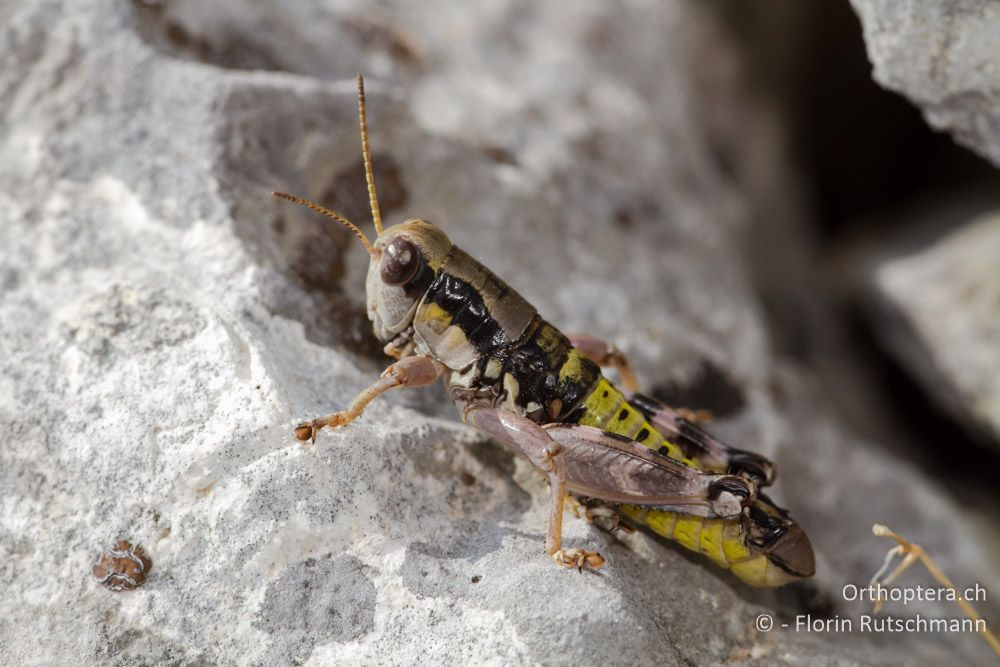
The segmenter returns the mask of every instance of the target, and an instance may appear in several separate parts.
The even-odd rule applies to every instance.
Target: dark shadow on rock
[[[352,641],[364,636],[374,628],[376,593],[374,586],[368,575],[369,568],[353,556],[340,556],[335,558],[309,559],[287,567],[281,576],[270,583],[254,625],[271,636],[270,662],[289,664],[307,659],[316,645],[330,641]]]
[[[727,375],[723,370],[709,360],[702,360],[698,370],[693,377],[686,380],[659,384],[651,390],[651,395],[666,404],[695,410],[708,409],[716,417],[725,417],[739,413],[746,405],[746,399],[740,386]]]
[[[479,563],[501,549],[505,538],[516,536],[539,544],[538,557],[545,558],[543,549],[544,533],[532,534],[500,526],[494,521],[484,522],[462,521],[451,525],[447,533],[435,535],[434,541],[410,543],[400,573],[405,585],[415,594],[422,597],[446,597],[457,599],[468,597],[473,591],[474,582],[467,574],[470,564]]]

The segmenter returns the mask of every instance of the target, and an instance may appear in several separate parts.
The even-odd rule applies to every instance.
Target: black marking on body
[[[499,348],[511,344],[502,327],[492,316],[479,293],[468,283],[442,270],[434,278],[427,289],[426,300],[435,303],[451,316],[452,324],[459,327],[469,341],[484,358]]]
[[[744,498],[750,498],[750,490],[747,482],[741,478],[733,477],[723,478],[710,484],[708,494],[709,500],[714,500],[718,498],[723,491]]]
[[[675,438],[675,442],[682,450],[687,458],[693,458],[710,453],[711,451],[706,443],[711,437],[705,432],[687,420],[679,417],[675,422],[678,432]]]
[[[525,405],[533,401],[548,407],[554,399],[560,400],[563,406],[555,416],[544,414],[541,418],[546,422],[561,422],[572,423],[574,414],[578,420],[582,412],[576,409],[581,405],[601,376],[599,365],[584,357],[578,359],[583,371],[578,378],[560,378],[560,371],[566,363],[573,348],[567,337],[539,317],[537,327],[522,345],[518,346],[504,362],[504,371],[512,374],[519,384],[518,404]],[[545,350],[540,342],[543,338],[548,341],[549,351]]]
[[[699,461],[704,456],[712,456],[715,438],[683,417],[678,416],[673,420],[674,432],[661,434],[667,439],[680,447],[685,457]],[[765,457],[752,452],[718,443],[724,450],[725,460],[728,464],[727,472],[731,474],[746,474],[762,485],[772,483],[774,475],[774,464]],[[641,412],[648,420],[653,420],[657,413],[665,407],[658,400],[636,393],[629,398],[630,405]],[[665,448],[660,448],[659,452],[665,454]]]
[[[774,544],[787,530],[787,524],[779,518],[769,514],[760,507],[757,502],[750,506],[749,517],[750,521],[749,536],[749,542],[759,548],[767,548]]]
[[[491,314],[479,292],[463,280],[441,269],[427,288],[425,300],[436,304],[450,315],[452,325],[460,328],[479,354],[476,384],[478,389],[503,387],[503,375],[511,375],[519,384],[515,404],[526,409],[532,402],[543,407],[527,415],[538,423],[567,422],[571,414],[580,414],[578,408],[601,376],[599,366],[587,358],[579,360],[583,371],[579,380],[560,379],[560,371],[573,349],[569,339],[539,317],[517,341],[510,341],[503,328]],[[499,361],[502,376],[494,382],[484,380],[486,366],[492,360]],[[556,399],[562,403],[554,415],[549,415],[549,408]],[[498,291],[500,298],[511,290],[503,284]]]
[[[643,414],[647,420],[651,420],[656,413],[663,407],[657,400],[649,397],[640,393],[635,393],[628,399],[630,404],[636,409]],[[605,397],[608,395],[605,392]]]
[[[729,447],[727,451],[728,459],[728,471],[732,474],[745,474],[756,480],[759,485],[765,485],[773,481],[774,464],[765,457],[749,451]]]
[[[677,433],[662,433],[665,438],[680,447],[686,458],[697,459],[710,453],[710,448],[706,443],[712,437],[684,418],[678,417],[673,421]],[[665,406],[657,400],[636,392],[628,400],[629,404],[641,413],[648,420],[652,420]],[[660,447],[660,453],[664,453],[664,448]]]
[[[497,347],[491,354],[479,360],[479,376],[483,376],[487,364],[492,358],[500,363],[502,375],[509,375],[517,381],[518,390],[515,402],[519,407],[527,409],[528,404],[536,403],[544,408],[525,414],[539,423],[575,423],[582,414],[582,403],[601,376],[599,367],[587,358],[579,360],[584,371],[579,379],[560,378],[560,371],[568,359],[572,346],[564,335],[539,317],[520,339],[512,344]],[[550,408],[557,399],[559,403],[550,414]]]
[[[636,441],[640,442],[646,439],[650,434],[650,430],[644,427],[636,434]]]
[[[604,435],[622,443],[631,445],[635,444],[635,441],[628,437],[618,433],[611,431],[604,431]]]

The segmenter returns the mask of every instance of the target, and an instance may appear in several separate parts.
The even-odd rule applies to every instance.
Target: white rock
[[[753,658],[783,665],[832,659],[859,664],[984,659],[973,637],[877,637],[755,632],[759,612],[793,615],[815,607],[810,590],[843,615],[866,610],[839,600],[844,582],[866,582],[888,547],[868,535],[871,522],[886,522],[929,547],[957,581],[997,581],[997,564],[984,545],[997,534],[912,468],[838,425],[808,372],[770,354],[768,336],[741,251],[745,203],[707,149],[697,92],[690,72],[727,52],[724,41],[701,11],[682,3],[611,5],[602,2],[451,5],[338,3],[146,2],[33,2],[0,9],[0,248],[0,664],[414,664],[589,663],[704,664]],[[775,457],[783,471],[775,495],[809,530],[820,558],[815,587],[780,593],[749,590],[711,565],[641,533],[619,542],[572,518],[563,531],[567,544],[598,547],[610,561],[598,576],[556,570],[543,554],[546,490],[542,479],[504,450],[461,427],[439,389],[375,403],[360,421],[304,450],[290,436],[296,421],[341,407],[379,372],[361,310],[363,257],[351,236],[267,195],[274,188],[328,200],[350,217],[366,220],[356,128],[353,73],[366,70],[378,177],[387,219],[427,216],[504,277],[565,329],[612,337],[634,357],[649,387],[713,366],[740,407],[738,420],[720,424],[747,447]],[[129,594],[111,594],[91,578],[89,565],[119,536],[143,545],[155,564],[146,585]],[[953,608],[930,605],[905,609],[954,615]]]
[[[1000,214],[991,214],[972,222],[922,250],[882,262],[873,275],[873,287],[884,315],[880,318],[890,348],[898,355],[905,367],[921,381],[925,389],[974,434],[986,437],[986,441],[1000,444],[1000,376],[996,371],[1000,364]]]
[[[850,0],[862,23],[869,57],[873,64],[873,76],[880,85],[904,95],[922,110],[927,121],[936,129],[949,131],[957,141],[988,159],[996,165],[1000,165],[1000,40],[1000,7],[989,0]]]

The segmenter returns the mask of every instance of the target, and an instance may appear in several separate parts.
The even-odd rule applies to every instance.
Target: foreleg
[[[337,428],[349,424],[361,415],[368,404],[380,395],[391,389],[401,387],[419,387],[431,384],[444,372],[445,366],[427,356],[408,356],[391,365],[383,372],[378,381],[360,393],[345,410],[301,424],[295,428],[295,435],[298,440],[315,442],[316,433],[324,427]]]

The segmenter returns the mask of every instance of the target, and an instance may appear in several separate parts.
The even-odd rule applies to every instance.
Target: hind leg
[[[522,454],[548,478],[550,489],[545,552],[560,566],[581,570],[586,566],[596,569],[605,564],[605,559],[597,552],[577,548],[564,549],[562,543],[562,524],[567,495],[567,474],[565,458],[566,454],[562,446],[551,438],[541,427],[527,418],[493,408],[472,408],[465,411],[464,418],[467,423],[491,435]]]
[[[603,368],[613,367],[620,377],[622,387],[628,395],[635,394],[639,391],[639,384],[634,369],[623,352],[614,344],[595,337],[583,334],[568,334],[568,338],[572,344],[589,358]],[[702,409],[676,408],[675,412],[683,418],[692,423],[700,425],[709,423],[714,419],[710,410]]]

